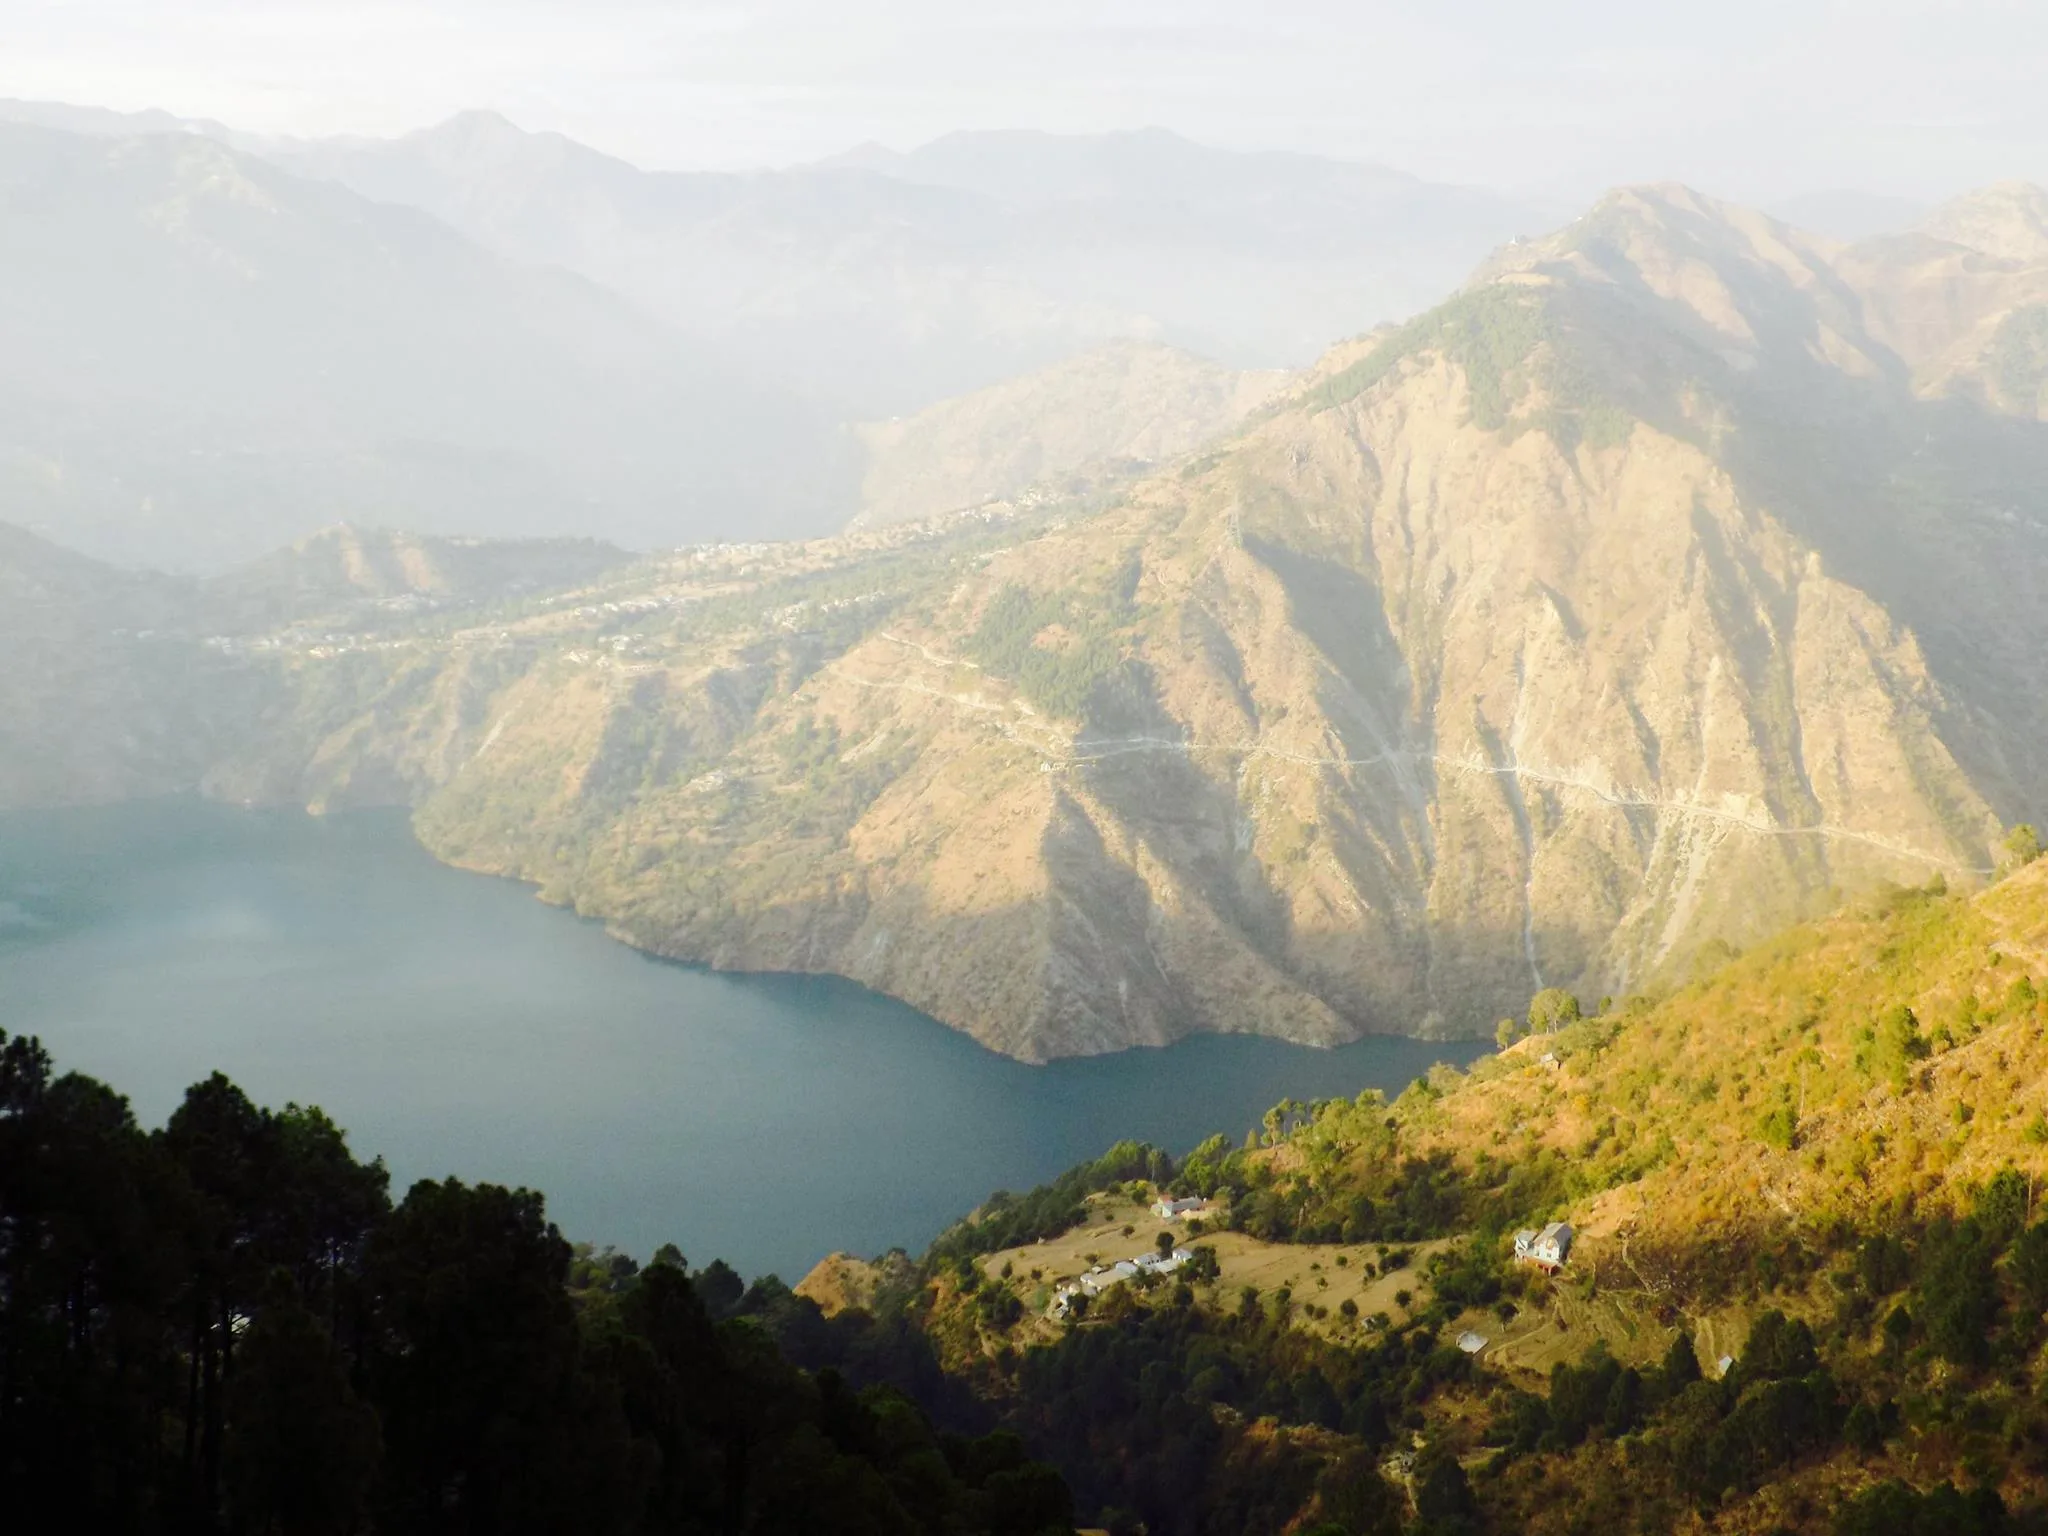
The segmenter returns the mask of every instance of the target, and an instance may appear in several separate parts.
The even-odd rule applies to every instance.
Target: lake
[[[1379,1037],[1327,1052],[1245,1037],[1203,1037],[1169,1047],[1031,1068],[994,1054],[910,1008],[837,978],[717,974],[645,957],[513,883],[454,871],[432,861],[397,814],[322,818],[181,801],[0,816],[0,1029],[41,1036],[61,1067],[86,1071],[128,1094],[144,1124],[160,1126],[188,1084],[219,1068],[262,1104],[317,1103],[346,1128],[359,1155],[384,1155],[398,1195],[413,1178],[451,1174],[540,1188],[564,1233],[646,1255],[671,1240],[697,1265],[721,1255],[748,1275],[776,1271],[792,1282],[828,1251],[917,1250],[994,1188],[1027,1189],[1128,1135],[1182,1152],[1214,1130],[1241,1136],[1273,1102],[1398,1089],[1438,1060],[1469,1061],[1482,1047]]]

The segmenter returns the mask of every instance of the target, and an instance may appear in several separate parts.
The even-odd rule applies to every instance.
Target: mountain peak
[[[1696,281],[1701,267],[1725,272],[1736,266],[1765,265],[1787,273],[1816,265],[1815,241],[1770,216],[1713,197],[1678,181],[1621,185],[1605,193],[1580,217],[1546,237],[1516,242],[1499,250],[1474,276],[1474,285],[1563,262],[1590,276],[1594,271],[1616,274],[1619,262],[1636,271],[1636,279],[1659,291]]]
[[[456,113],[439,123],[415,131],[405,137],[414,140],[463,140],[473,142],[512,143],[536,137],[493,109],[468,109]]]
[[[2026,181],[2011,180],[1975,190],[1943,204],[1917,226],[1918,232],[2001,259],[2031,263],[2048,259],[2048,190]]]

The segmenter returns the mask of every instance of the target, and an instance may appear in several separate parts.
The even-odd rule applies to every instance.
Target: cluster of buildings
[[[1064,1319],[1071,1310],[1070,1303],[1075,1296],[1095,1297],[1104,1291],[1143,1274],[1168,1275],[1193,1258],[1191,1250],[1175,1246],[1170,1252],[1151,1252],[1107,1266],[1097,1265],[1076,1278],[1061,1281],[1056,1288],[1049,1315],[1056,1320]]]

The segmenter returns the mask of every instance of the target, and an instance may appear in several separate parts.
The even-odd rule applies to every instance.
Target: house
[[[1154,1253],[1143,1255],[1132,1261],[1139,1270],[1160,1274],[1171,1273],[1192,1258],[1192,1251],[1184,1248],[1175,1248],[1169,1253]]]
[[[1474,1331],[1466,1330],[1459,1335],[1457,1342],[1459,1349],[1469,1355],[1476,1355],[1482,1351],[1488,1341],[1485,1337],[1478,1334]]]
[[[1098,1265],[1080,1275],[1076,1283],[1080,1292],[1091,1297],[1110,1287],[1121,1283],[1126,1277],[1108,1268]]]
[[[1179,1198],[1163,1196],[1151,1206],[1153,1214],[1168,1221],[1184,1214],[1199,1214],[1207,1210],[1208,1202],[1200,1197],[1183,1197]]]
[[[1570,1225],[1562,1221],[1553,1223],[1540,1230],[1524,1229],[1516,1233],[1514,1241],[1515,1256],[1517,1260],[1536,1264],[1548,1270],[1557,1270],[1567,1262],[1574,1235]]]

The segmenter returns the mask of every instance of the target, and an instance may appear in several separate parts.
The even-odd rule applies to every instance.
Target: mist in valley
[[[865,1531],[940,1536],[1445,1536],[1619,1530],[2019,1533],[2048,1528],[2047,1232],[2033,1195],[2048,1170],[2048,694],[2048,10],[1988,4],[1519,5],[747,3],[17,0],[0,26],[0,1503],[39,1528],[172,1533]]]

